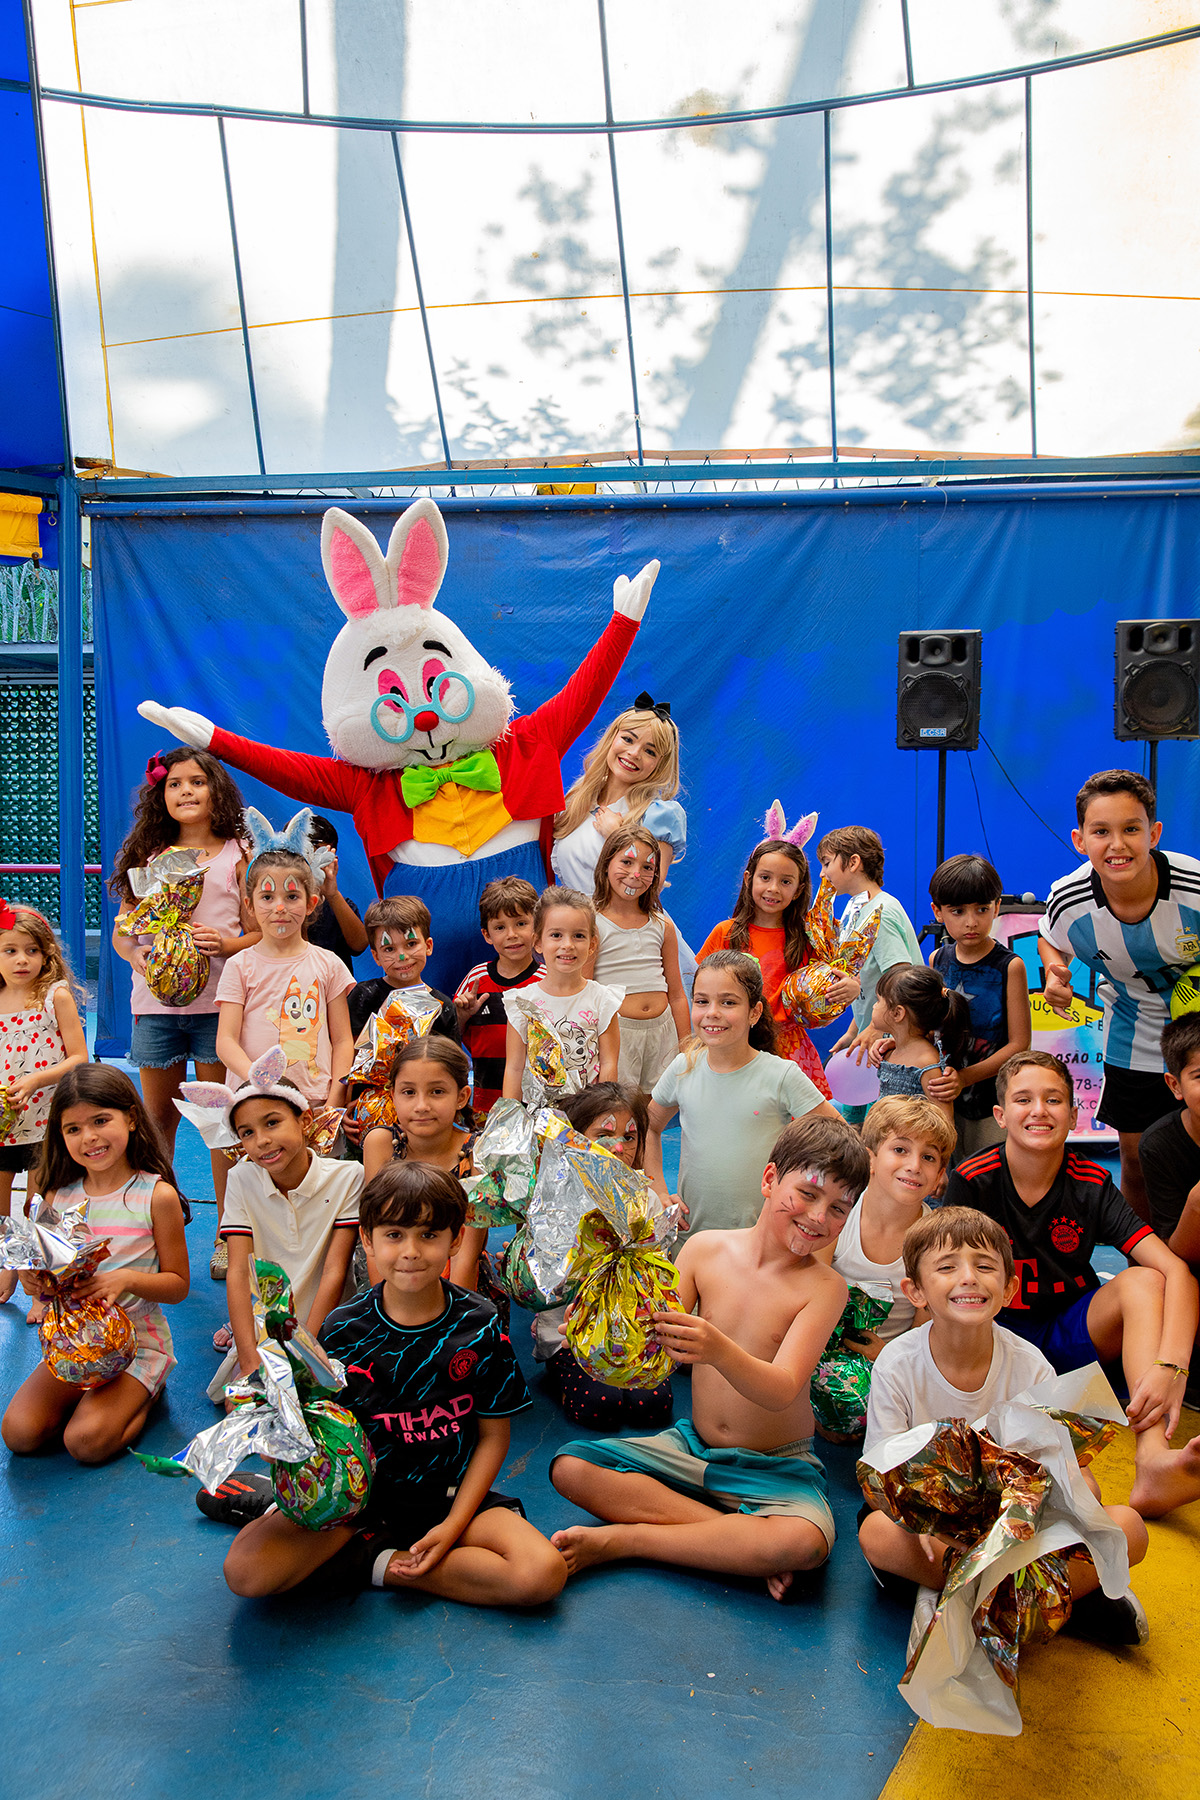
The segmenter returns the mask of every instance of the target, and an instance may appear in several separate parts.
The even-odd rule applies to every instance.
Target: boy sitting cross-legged
[[[809,1380],[846,1299],[846,1284],[816,1256],[834,1240],[869,1174],[868,1154],[856,1132],[840,1119],[810,1116],[793,1122],[781,1133],[762,1179],[765,1206],[751,1229],[698,1232],[679,1252],[680,1297],[684,1310],[655,1314],[656,1334],[675,1362],[692,1368],[693,1417],[649,1438],[615,1437],[567,1443],[552,1462],[551,1480],[559,1492],[609,1524],[560,1530],[551,1538],[573,1574],[589,1565],[631,1557],[730,1574],[764,1576],[773,1598],[781,1599],[795,1572],[823,1563],[835,1539],[822,1462],[813,1454]]]
[[[475,1605],[536,1605],[556,1597],[567,1576],[564,1560],[524,1517],[519,1501],[491,1490],[508,1453],[510,1417],[532,1402],[491,1302],[442,1280],[441,1271],[461,1240],[468,1203],[456,1177],[431,1165],[393,1161],[367,1185],[360,1206],[360,1231],[383,1277],[379,1284],[329,1316],[319,1337],[327,1352],[345,1365],[349,1383],[338,1398],[362,1423],[375,1454],[376,1468],[367,1510],[347,1524],[312,1532],[274,1509],[241,1530],[225,1560],[226,1583],[239,1595],[258,1597],[285,1592],[322,1569],[327,1583],[417,1590]]]
[[[998,1312],[1015,1298],[1018,1285],[1010,1243],[1002,1227],[976,1210],[949,1206],[926,1216],[909,1229],[904,1241],[905,1291],[912,1305],[928,1310],[930,1322],[888,1343],[874,1365],[863,1454],[868,1454],[883,1440],[922,1424],[954,1418],[973,1423],[997,1406],[1052,1378],[1055,1372],[1038,1349],[995,1323]],[[859,1514],[859,1543],[875,1572],[940,1590],[944,1584],[949,1543],[933,1536],[915,1534],[874,1507],[869,1499]],[[1090,1559],[1075,1557],[1069,1564],[1076,1631],[1117,1643],[1142,1643],[1148,1635],[1143,1611],[1132,1595],[1112,1600],[1099,1591],[1097,1573]],[[1126,1539],[1131,1566],[1143,1560],[1148,1535],[1141,1518],[1128,1506],[1105,1508]],[[1083,1478],[1099,1498],[1099,1487],[1086,1470]]]
[[[1178,1424],[1198,1314],[1198,1287],[1187,1266],[1130,1209],[1104,1169],[1066,1147],[1076,1116],[1072,1075],[1059,1057],[1028,1050],[1010,1059],[997,1074],[998,1114],[1008,1139],[951,1171],[946,1201],[977,1208],[1002,1226],[1013,1248],[1018,1279],[1000,1322],[1038,1348],[1059,1373],[1121,1357],[1130,1395],[1126,1411],[1135,1435],[1136,1473],[1130,1504],[1145,1517],[1157,1517],[1200,1496],[1200,1437],[1173,1451],[1168,1440]],[[1096,1243],[1113,1245],[1134,1263],[1102,1286],[1090,1261]]]

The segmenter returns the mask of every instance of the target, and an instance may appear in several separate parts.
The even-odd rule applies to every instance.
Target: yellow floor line
[[[1020,1695],[1024,1729],[1016,1740],[939,1730],[919,1721],[879,1800],[972,1800],[975,1795],[995,1795],[1001,1800],[1162,1800],[1163,1795],[1200,1795],[1200,1711],[1195,1674],[1200,1628],[1200,1501],[1151,1524],[1148,1556],[1134,1574],[1133,1586],[1148,1614],[1151,1638],[1144,1648],[1110,1650],[1065,1637],[1022,1655]],[[1127,1500],[1133,1474],[1133,1434],[1127,1431],[1092,1465],[1107,1503]],[[1174,1442],[1181,1444],[1200,1432],[1200,1415],[1186,1411]]]

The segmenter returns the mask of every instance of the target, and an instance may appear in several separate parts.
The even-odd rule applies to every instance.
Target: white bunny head
[[[407,508],[393,528],[385,557],[371,530],[340,509],[331,507],[324,515],[321,541],[323,565],[328,583],[347,621],[329,650],[322,689],[323,721],[333,750],[347,762],[374,770],[409,765],[438,767],[496,742],[514,712],[508,684],[434,604],[448,560],[447,534],[435,503],[423,498]]]

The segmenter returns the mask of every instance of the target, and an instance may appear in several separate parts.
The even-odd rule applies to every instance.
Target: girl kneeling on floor
[[[135,1359],[126,1371],[99,1387],[86,1388],[60,1381],[41,1363],[12,1397],[0,1427],[5,1444],[16,1453],[36,1452],[61,1430],[65,1447],[79,1463],[105,1462],[137,1439],[176,1359],[163,1306],[180,1303],[189,1291],[189,1271],[183,1211],[171,1163],[133,1083],[123,1072],[95,1063],[70,1069],[58,1083],[50,1106],[41,1158],[30,1179],[31,1190],[42,1193],[60,1214],[77,1207],[91,1234],[111,1240],[108,1257],[76,1293],[119,1304],[132,1320],[137,1338]],[[41,1299],[44,1285],[39,1273],[21,1273],[25,1291]]]

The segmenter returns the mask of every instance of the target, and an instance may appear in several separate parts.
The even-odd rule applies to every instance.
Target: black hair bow
[[[652,712],[656,717],[665,722],[671,722],[671,711],[670,704],[666,702],[655,702],[649,692],[643,691],[635,699],[633,703],[634,710]]]

